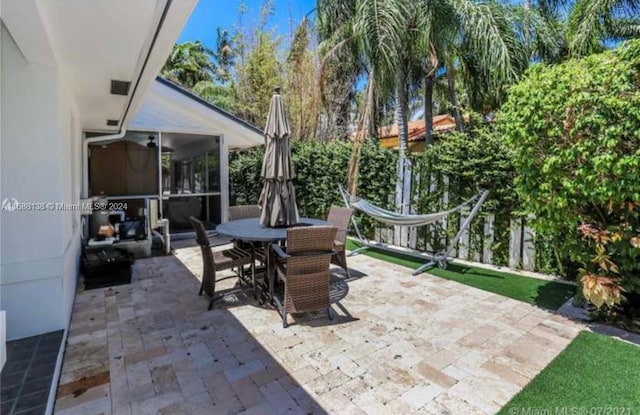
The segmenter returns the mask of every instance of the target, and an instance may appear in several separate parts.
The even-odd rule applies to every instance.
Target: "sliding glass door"
[[[218,137],[209,137],[206,141],[201,139],[190,142],[186,139],[182,146],[171,151],[163,146],[163,154],[162,158],[163,170],[162,182],[163,186],[163,215],[168,218],[172,232],[192,230],[189,218],[193,216],[203,221],[207,227],[213,227],[221,222],[220,195],[220,149]],[[178,142],[175,138],[172,142]]]

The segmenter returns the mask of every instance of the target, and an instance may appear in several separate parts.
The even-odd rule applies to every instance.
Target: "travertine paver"
[[[328,413],[351,414],[489,414],[494,413],[542,369],[576,336],[582,326],[527,304],[425,274],[414,278],[408,269],[363,256],[349,257],[353,280],[349,281],[349,295],[332,308],[337,316],[330,322],[322,314],[296,317],[295,324],[284,330],[276,310],[256,305],[249,292],[235,289],[231,279],[222,287],[228,295],[211,311],[206,311],[208,299],[197,295],[202,262],[197,247],[177,249],[176,255],[140,260],[134,265],[134,279],[130,285],[88,291],[78,290],[55,408],[58,414],[231,414]],[[335,278],[343,275],[336,269]]]

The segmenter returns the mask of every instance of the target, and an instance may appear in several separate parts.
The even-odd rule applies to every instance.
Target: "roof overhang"
[[[4,0],[2,4],[2,20],[28,62],[57,67],[67,87],[77,112],[76,117],[84,130],[99,131],[108,133],[117,132],[127,125],[164,62],[197,0],[148,0],[142,1],[120,0],[98,1],[76,0]],[[111,94],[111,80],[130,82],[126,95]],[[107,125],[107,120],[116,120],[116,125]]]
[[[223,136],[229,148],[245,148],[264,144],[264,138],[261,130],[241,119],[207,102],[196,95],[165,79],[157,78],[146,95],[137,113],[129,126],[130,130],[145,131],[154,131],[189,134]]]

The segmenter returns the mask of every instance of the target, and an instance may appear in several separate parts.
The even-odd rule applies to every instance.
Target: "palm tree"
[[[235,58],[228,30],[222,30],[218,27],[216,30],[216,48],[212,55],[216,62],[215,71],[215,77],[219,82],[226,83],[231,80],[231,69],[235,62]]]
[[[212,60],[214,53],[198,41],[193,42],[187,42],[174,45],[173,49],[162,70],[161,75],[187,88],[191,89],[200,82],[205,81],[212,81],[215,70],[215,66]]]
[[[319,0],[317,9],[321,36],[325,38],[324,52],[321,80],[326,77],[327,62],[346,52],[353,54],[356,60],[362,63],[363,72],[368,79],[366,92],[363,96],[361,112],[358,124],[363,127],[372,124],[371,119],[376,112],[373,108],[376,104],[373,100],[381,100],[396,97],[396,120],[400,133],[400,157],[398,174],[400,187],[406,170],[407,128],[407,83],[409,76],[407,69],[402,63],[409,54],[405,49],[407,13],[406,0],[355,0],[351,1],[333,0]],[[359,147],[365,136],[364,130],[360,130],[354,142],[354,148],[350,164],[350,191],[354,193],[357,180],[357,170]],[[401,196],[402,192],[398,190],[397,195]]]
[[[567,38],[570,55],[575,56],[582,56],[603,50],[608,40],[619,40],[640,37],[640,3],[636,0],[576,0],[567,22]]]
[[[463,128],[460,105],[457,95],[456,80],[460,71],[474,109],[479,109],[489,98],[496,102],[504,94],[505,86],[515,82],[527,67],[531,58],[530,48],[527,41],[534,39],[552,49],[555,41],[554,37],[543,30],[544,37],[540,36],[537,31],[542,24],[537,12],[531,12],[529,17],[531,22],[526,28],[534,33],[534,37],[529,37],[523,25],[525,17],[524,13],[515,13],[516,7],[494,2],[478,2],[471,0],[438,0],[417,2],[422,6],[415,9],[421,15],[417,20],[421,25],[418,33],[422,54],[425,91],[425,110],[426,140],[428,144],[433,142],[431,135],[432,131],[431,119],[433,115],[433,89],[437,76],[446,76],[452,108],[458,130]]]
[[[460,61],[460,49],[474,54],[477,66],[483,69],[482,74],[491,76],[491,84],[496,81],[513,82],[522,70],[523,53],[518,50],[519,44],[511,30],[511,26],[497,3],[478,3],[472,0],[354,0],[343,16],[342,25],[332,27],[331,35],[335,46],[325,55],[325,59],[338,50],[355,45],[352,50],[363,63],[369,77],[375,76],[375,93],[366,95],[373,97],[379,102],[385,102],[391,98],[395,100],[396,118],[399,134],[399,151],[398,184],[396,198],[397,206],[406,208],[410,167],[406,154],[408,145],[407,131],[408,98],[417,88],[419,78],[423,77],[425,81],[425,121],[428,132],[427,138],[430,142],[433,111],[433,87],[438,69],[447,68],[442,73],[447,74],[454,108],[460,125],[461,121],[455,88],[455,70]],[[319,20],[325,19],[323,10],[341,10],[345,4],[339,0],[318,0]]]
[[[509,85],[517,81],[532,62],[541,59],[543,55],[551,59],[558,54],[561,46],[560,34],[541,14],[538,9],[528,9],[519,5],[509,5],[502,4],[490,6],[490,14],[493,18],[498,36],[503,41],[504,49],[508,53],[511,72],[494,71],[491,64],[484,61],[484,55],[476,53],[471,40],[464,38],[456,46],[455,51],[470,107],[478,112],[485,107],[494,108],[499,107],[506,97],[506,90]]]
[[[364,72],[364,68],[358,57],[357,43],[353,34],[352,24],[356,11],[356,0],[318,0],[316,14],[318,35],[320,42],[318,50],[322,60],[318,83],[322,108],[319,136],[325,140],[334,139],[349,139],[349,127],[353,103],[356,99],[356,87],[359,75]]]

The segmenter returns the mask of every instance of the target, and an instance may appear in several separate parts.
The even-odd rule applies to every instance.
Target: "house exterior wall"
[[[389,138],[383,138],[379,139],[380,146],[387,149],[398,150],[398,137],[391,137]],[[422,140],[416,141],[408,141],[408,150],[412,153],[416,153],[421,152],[425,150],[426,146],[424,138],[420,139]]]
[[[16,200],[22,203],[79,203],[80,187],[81,130],[74,116],[74,102],[57,66],[27,62],[4,25],[2,25],[1,46],[1,131],[0,200]],[[7,210],[5,206],[0,213],[0,309],[6,310],[7,326],[7,339],[20,338],[67,327],[73,303],[79,263],[81,222],[79,211],[64,210],[60,207],[46,207],[42,210]]]

